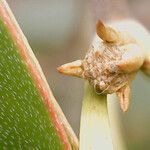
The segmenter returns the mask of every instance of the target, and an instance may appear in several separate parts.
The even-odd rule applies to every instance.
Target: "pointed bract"
[[[123,112],[126,112],[128,110],[130,101],[130,90],[131,92],[130,87],[128,84],[127,86],[125,86],[118,91],[117,94],[118,97],[120,102],[120,106]]]
[[[83,74],[82,61],[80,60],[79,60],[69,63],[63,65],[57,68],[58,71],[63,74],[71,76],[75,76],[78,77],[83,78]]]
[[[96,31],[98,36],[104,41],[109,42],[113,42],[113,43],[117,42],[119,38],[119,34],[116,32],[118,31],[116,31],[110,27],[106,27],[102,22],[103,21],[98,20],[97,24],[96,25]]]

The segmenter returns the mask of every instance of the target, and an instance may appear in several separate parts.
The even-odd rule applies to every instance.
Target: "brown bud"
[[[117,30],[112,28],[105,25],[99,20],[97,23],[96,28],[97,35],[93,43],[90,49],[83,60],[78,60],[61,66],[58,69],[59,72],[64,74],[78,77],[86,79],[93,85],[98,93],[102,93],[106,94],[117,93],[120,100],[121,109],[125,112],[128,110],[130,99],[130,87],[131,83],[135,76],[137,71],[142,67],[143,70],[150,75],[150,57],[145,56],[145,54],[142,50],[141,46],[137,43],[135,39],[131,37],[128,33],[124,32],[117,31]],[[98,38],[100,37],[103,41]]]

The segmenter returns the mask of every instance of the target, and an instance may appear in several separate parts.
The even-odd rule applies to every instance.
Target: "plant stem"
[[[127,146],[125,142],[124,135],[123,127],[121,121],[122,121],[120,117],[121,117],[119,112],[118,109],[118,96],[117,98],[116,94],[110,94],[112,95],[107,95],[108,105],[109,119],[110,121],[111,131],[113,139],[112,138],[113,142],[113,148],[116,150],[127,150]]]
[[[100,95],[96,94],[96,93],[91,85],[87,82],[86,81],[85,88],[85,93],[83,101],[81,118],[80,131],[80,150],[101,150],[99,149],[108,150],[112,150],[113,148],[111,137],[111,133],[110,131],[108,115],[107,106],[107,95]]]

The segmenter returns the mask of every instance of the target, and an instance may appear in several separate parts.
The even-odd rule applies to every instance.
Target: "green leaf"
[[[70,128],[70,127],[60,109],[58,105],[55,101],[48,88],[44,77],[31,51],[29,46],[14,19],[5,1],[1,0],[0,3],[0,149],[44,149],[58,150],[65,149],[77,149],[77,146],[73,142],[77,140],[72,130],[66,132],[66,128]],[[70,138],[73,141],[69,141]]]

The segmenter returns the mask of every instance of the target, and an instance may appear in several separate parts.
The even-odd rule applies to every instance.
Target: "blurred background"
[[[71,77],[64,76],[58,73],[56,69],[60,65],[83,57],[90,44],[95,32],[95,25],[96,19],[100,18],[103,20],[111,20],[117,13],[121,17],[130,14],[141,22],[146,28],[150,30],[150,16],[149,18],[150,8],[149,10],[150,0],[128,0],[128,5],[131,11],[128,11],[124,0],[52,0],[7,0],[17,20],[29,42],[43,70],[54,95],[75,132],[79,136],[79,125],[83,92],[83,80]],[[150,87],[149,83],[150,80],[141,73],[139,73],[133,84],[132,100],[130,109],[125,115],[121,111],[116,100],[115,103],[115,117],[119,117],[117,121],[119,125],[123,140],[128,150],[145,150],[150,148],[150,97],[150,93],[149,91]],[[121,8],[120,5],[124,5]],[[116,118],[113,119],[116,121]]]

